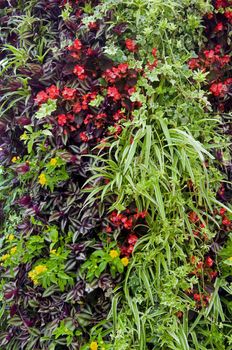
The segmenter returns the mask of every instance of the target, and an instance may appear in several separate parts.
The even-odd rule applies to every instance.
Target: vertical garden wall
[[[232,84],[231,57],[232,2],[228,0],[205,1],[201,0],[135,0],[69,1],[49,0],[29,1],[0,0],[0,261],[0,350],[7,350],[108,350],[232,350],[232,266],[231,107]]]

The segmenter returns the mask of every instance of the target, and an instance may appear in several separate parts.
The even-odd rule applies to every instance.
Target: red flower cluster
[[[92,93],[88,93],[81,96],[78,101],[73,104],[73,112],[76,113],[80,113],[82,111],[87,111],[89,108],[89,103],[96,98],[97,93],[95,92],[90,92]]]
[[[230,6],[229,1],[225,0],[216,0],[215,7],[217,9],[221,8],[225,8],[229,6]]]
[[[154,60],[151,64],[149,61],[147,65],[150,71],[151,70],[152,70],[157,67],[158,61],[156,58],[157,52],[157,48],[153,48],[152,50],[152,54],[154,58]]]
[[[111,224],[107,226],[106,231],[108,233],[112,232],[114,226],[122,231],[123,230],[130,231],[130,233],[127,237],[124,243],[120,248],[122,256],[130,256],[132,253],[135,245],[138,239],[138,236],[132,231],[131,231],[136,224],[139,219],[143,220],[145,219],[147,215],[147,211],[143,211],[139,212],[138,209],[132,211],[128,209],[122,213],[117,213],[116,211],[112,212],[109,219],[110,219]]]
[[[85,72],[85,71],[84,67],[80,65],[76,65],[74,68],[73,72],[80,80],[84,80],[87,76]]]
[[[113,83],[117,82],[115,81],[126,77],[127,77],[128,71],[129,71],[128,64],[126,63],[122,63],[117,66],[110,68],[112,69],[108,69],[104,72],[103,76],[107,82]]]
[[[77,90],[72,88],[65,87],[62,92],[62,97],[66,100],[73,100],[75,97]]]
[[[225,96],[225,95],[227,91],[227,86],[220,82],[218,83],[213,83],[210,87],[210,89],[209,89],[212,94],[217,97],[221,97]]]
[[[82,44],[80,40],[79,39],[75,39],[77,40],[74,40],[73,45],[72,45],[67,48],[70,52],[71,50],[71,55],[73,58],[77,58],[77,60],[80,56],[81,50],[82,48]]]
[[[216,45],[214,49],[206,50],[204,50],[202,54],[195,58],[190,59],[188,63],[189,68],[193,70],[198,68],[204,71],[207,69],[219,71],[218,70],[229,64],[230,60],[230,56],[228,55],[221,55],[221,45]]]
[[[41,91],[37,94],[35,99],[33,100],[39,105],[40,105],[47,102],[48,99],[56,99],[58,98],[60,93],[59,88],[58,88],[54,85],[52,85],[45,90],[46,91]]]
[[[136,41],[134,41],[131,39],[126,39],[125,42],[126,47],[128,50],[128,51],[132,52],[136,52],[137,50],[137,46],[135,42]]]
[[[116,87],[108,87],[107,91],[107,95],[112,98],[113,98],[114,101],[117,101],[121,99],[121,95]]]
[[[123,246],[121,246],[120,251],[122,256],[125,256],[129,257],[132,253],[134,249],[134,247],[138,239],[138,236],[134,234],[130,234],[129,236],[128,234],[127,240]]]
[[[70,114],[61,114],[57,116],[57,121],[60,126],[63,126],[74,122],[75,118],[74,115]],[[73,126],[69,125],[69,126],[72,132],[73,131],[77,129]]]
[[[214,32],[219,32],[224,30],[224,27],[222,22],[221,22],[217,23],[217,24],[214,29]]]

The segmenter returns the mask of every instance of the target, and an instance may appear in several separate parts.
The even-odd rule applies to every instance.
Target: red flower
[[[73,48],[78,51],[81,50],[82,46],[82,44],[80,40],[79,39],[75,39],[73,44]]]
[[[88,48],[87,50],[87,54],[88,56],[92,56],[96,53],[95,52],[92,48]]]
[[[58,124],[61,126],[64,126],[67,122],[67,118],[65,114],[61,114],[57,116],[58,120]]]
[[[223,23],[221,22],[219,22],[214,29],[215,32],[218,32],[223,30],[224,28]]]
[[[224,82],[225,85],[231,85],[232,83],[232,78],[227,78]]]
[[[188,216],[189,216],[189,220],[194,223],[198,222],[199,220],[199,219],[198,215],[194,212],[192,212],[194,211],[190,212]]]
[[[74,68],[73,72],[80,80],[84,80],[86,78],[85,71],[84,67],[79,65],[76,65]]]
[[[157,58],[156,61],[155,59],[153,63],[148,62],[147,65],[147,67],[150,69],[148,70],[152,70],[157,67],[158,62]]]
[[[193,296],[194,300],[197,301],[201,301],[201,295],[200,294],[196,294],[196,292]]]
[[[80,135],[80,139],[84,142],[88,142],[89,139],[86,133],[87,132],[81,132]]]
[[[52,85],[46,89],[46,93],[47,93],[50,99],[55,99],[59,97],[59,92],[60,94],[59,88],[58,88],[54,85]]]
[[[213,17],[214,16],[212,12],[210,13],[208,13],[207,16],[208,19],[212,19]]]
[[[157,54],[157,48],[153,48],[152,50],[152,54],[155,58]]]
[[[229,226],[231,223],[231,221],[225,216],[222,221],[222,224],[226,226]]]
[[[133,224],[132,218],[128,219],[124,222],[124,228],[129,230],[130,229],[132,228]]]
[[[229,5],[227,0],[216,0],[215,8],[217,9],[222,8],[224,8],[228,6]]]
[[[222,83],[213,83],[210,87],[210,91],[214,96],[219,97],[219,96],[221,97],[225,95],[223,94],[225,94],[227,90],[226,86]]]
[[[206,50],[203,52],[206,58],[209,59],[213,59],[214,58],[214,54],[215,54],[214,50]]]
[[[196,257],[195,256],[191,256],[190,258],[190,262],[191,264],[195,264],[196,260]]]
[[[224,216],[224,215],[227,210],[224,208],[220,208],[219,214],[222,216]]]
[[[211,271],[209,274],[211,278],[212,279],[216,278],[218,274],[218,272],[216,271]]]
[[[73,111],[74,113],[78,113],[82,110],[82,106],[80,102],[78,102],[74,104],[73,107]]]
[[[138,237],[136,235],[132,234],[131,233],[128,237],[128,243],[131,245],[135,245],[138,239]]]
[[[67,118],[69,122],[74,122],[75,118],[73,114],[67,114]]]
[[[135,42],[131,39],[126,39],[125,42],[126,48],[129,49],[127,50],[131,52],[135,52],[137,51],[137,47]]]
[[[122,63],[120,64],[119,64],[117,68],[120,73],[125,74],[127,72],[128,68],[128,64],[126,63]]]
[[[120,100],[121,96],[117,88],[115,87],[108,87],[107,92],[108,96],[112,97],[114,100],[115,101]]]
[[[228,20],[231,24],[232,22],[232,11],[226,11],[225,10],[224,15]]]
[[[107,233],[111,233],[112,232],[112,228],[108,225],[105,229],[105,230]]]
[[[129,247],[127,249],[127,253],[130,254],[132,253],[134,249],[134,245],[129,245]]]
[[[212,259],[208,256],[207,258],[206,256],[205,262],[206,266],[211,267],[212,267],[214,263],[213,259]]]
[[[221,50],[221,46],[222,45],[218,44],[216,45],[214,50],[216,54],[219,54]]]
[[[97,30],[98,28],[98,26],[96,22],[91,22],[88,24],[88,28],[91,30]]]
[[[195,69],[199,67],[200,65],[199,66],[199,62],[198,58],[193,58],[188,61],[188,65],[190,69]]]
[[[230,61],[230,56],[229,55],[225,55],[219,59],[221,65],[223,66],[229,63]]]
[[[46,92],[42,91],[40,91],[36,96],[36,98],[34,100],[36,103],[40,105],[41,104],[47,102],[47,101],[49,97]]]
[[[114,133],[117,137],[118,134],[119,136],[122,131],[122,127],[119,125],[115,124],[114,126],[115,130]]]
[[[128,89],[128,93],[130,96],[134,93],[136,92],[136,87],[133,87]]]
[[[62,95],[65,100],[73,100],[75,96],[77,90],[72,88],[65,87],[62,92]]]

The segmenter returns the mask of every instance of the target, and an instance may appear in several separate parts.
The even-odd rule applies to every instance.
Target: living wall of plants
[[[68,0],[0,0],[0,281],[0,350],[58,350],[62,349],[99,350],[224,350],[232,350],[232,225],[231,106],[232,86],[231,63],[232,4],[230,0],[166,0]]]

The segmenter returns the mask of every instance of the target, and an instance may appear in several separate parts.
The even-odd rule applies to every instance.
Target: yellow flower
[[[115,250],[111,250],[109,254],[110,254],[111,258],[113,259],[119,256],[118,252]]]
[[[15,239],[13,238],[15,238],[13,234],[9,234],[7,237],[8,240],[11,241]]]
[[[38,277],[38,275],[42,273],[47,271],[47,269],[46,265],[39,265],[37,266],[32,270],[28,273],[29,278],[32,280],[35,285],[39,284]]]
[[[56,249],[52,249],[51,251],[50,249],[50,254],[56,254]]]
[[[35,285],[37,285],[39,283],[37,277],[36,273],[32,270],[32,271],[29,272],[28,275],[31,280],[32,280]]]
[[[91,350],[97,350],[98,348],[98,343],[94,341],[95,342],[91,342],[90,347]]]
[[[232,257],[231,257],[227,260],[231,260],[232,262]]]
[[[21,158],[18,156],[14,156],[11,161],[13,162],[11,163],[14,163]]]
[[[10,252],[12,256],[13,255],[16,253],[17,249],[16,245],[15,247],[11,248]]]
[[[129,259],[126,257],[125,257],[121,259],[122,264],[126,267],[129,263]]]
[[[56,158],[52,158],[50,161],[50,165],[55,166],[57,163],[57,159]]]
[[[7,260],[10,256],[10,254],[7,254],[3,255],[0,259],[1,261],[3,261]]]
[[[47,182],[47,181],[46,177],[44,173],[41,173],[39,176],[39,182],[38,180],[39,184],[41,184],[43,187]]]
[[[47,271],[47,269],[46,265],[39,265],[35,267],[34,270],[37,275],[43,273]]]

